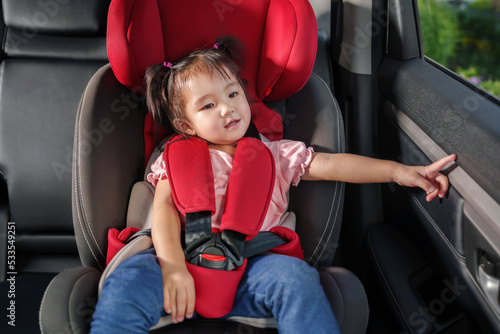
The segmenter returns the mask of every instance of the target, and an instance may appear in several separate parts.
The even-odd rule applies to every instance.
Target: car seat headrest
[[[106,19],[110,0],[89,1],[85,0],[42,0],[28,0],[24,1],[12,0],[3,0],[2,7],[4,20],[7,27],[4,34],[4,55],[11,58],[66,59],[108,61],[105,45],[105,35]]]
[[[49,1],[31,0],[24,1],[12,0],[2,0],[5,24],[10,28],[16,29],[20,31],[19,38],[32,39],[36,34],[57,35],[69,35],[94,36],[100,34],[105,28],[107,8],[111,0],[94,1],[82,0],[56,0]]]
[[[262,101],[272,101],[284,99],[298,91],[308,80],[314,64],[317,46],[317,30],[315,14],[307,0],[266,0],[262,1],[226,0],[207,1],[203,0],[182,1],[156,0],[113,0],[109,10],[107,39],[110,64],[118,80],[130,89],[136,90],[143,85],[144,72],[151,65],[165,61],[174,60],[193,50],[212,46],[217,37],[231,35],[242,41],[245,47],[243,78],[248,82],[247,90],[256,102],[254,120],[260,132],[277,139],[282,136],[282,125],[278,115],[263,105]]]

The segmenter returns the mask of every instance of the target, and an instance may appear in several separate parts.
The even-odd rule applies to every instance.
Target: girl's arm
[[[313,158],[305,173],[301,178],[303,180],[322,180],[341,181],[353,183],[376,183],[395,182],[400,185],[412,187],[419,187],[426,191],[427,195],[427,201],[430,201],[437,196],[443,198],[448,190],[449,185],[448,178],[439,172],[444,166],[456,159],[456,155],[453,154],[439,160],[428,166],[408,166],[392,161],[375,159],[357,155],[349,154],[338,154],[314,153]]]
[[[185,259],[180,237],[181,229],[181,224],[178,211],[173,202],[170,188],[168,180],[160,180],[157,185],[154,198],[152,218],[152,237],[159,263],[163,274],[164,294],[164,310],[172,315],[172,322],[177,323],[183,321],[184,317],[191,318],[194,312],[195,298],[194,282],[192,277],[188,271],[185,263]]]

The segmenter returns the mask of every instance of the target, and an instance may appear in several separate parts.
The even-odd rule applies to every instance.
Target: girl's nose
[[[226,104],[226,103],[221,105],[221,116],[224,117],[225,117],[230,114],[234,111],[234,109],[230,104]]]

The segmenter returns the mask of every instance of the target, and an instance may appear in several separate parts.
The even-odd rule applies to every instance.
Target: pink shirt
[[[300,181],[300,177],[304,174],[312,159],[313,147],[307,147],[301,142],[287,140],[263,142],[271,151],[275,160],[276,174],[275,183],[272,198],[261,230],[266,231],[275,226],[280,225],[280,221],[287,209],[288,204],[287,193],[292,183],[296,187]],[[225,196],[230,172],[232,167],[233,159],[229,154],[215,149],[209,149],[214,177],[216,204],[216,213],[212,217],[212,227],[219,228],[224,206]],[[151,167],[152,172],[148,174],[147,180],[156,186],[158,180],[167,178],[163,154],[158,157]]]

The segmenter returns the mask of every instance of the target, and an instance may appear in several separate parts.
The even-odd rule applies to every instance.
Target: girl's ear
[[[180,133],[185,134],[192,136],[196,135],[196,131],[184,120],[179,119],[175,119],[173,122],[173,125],[176,130]]]

